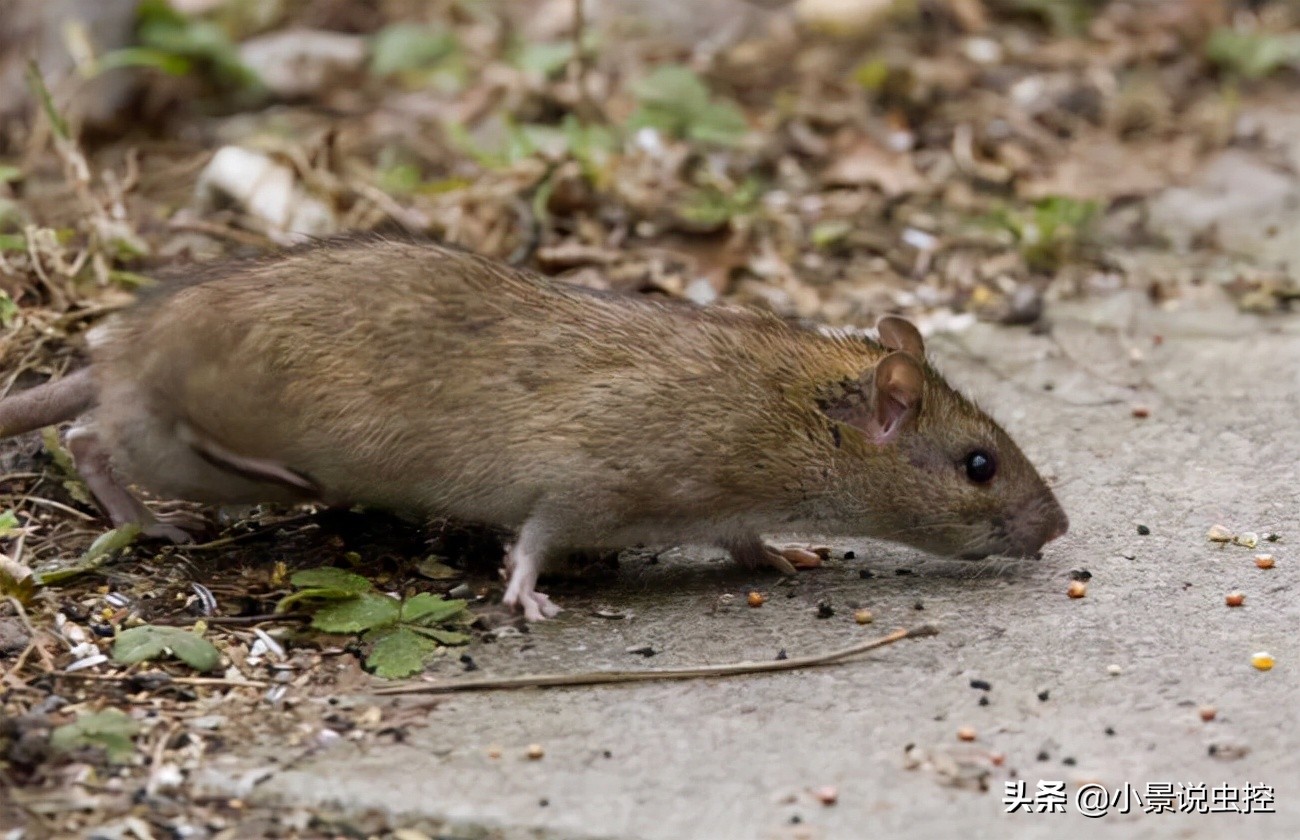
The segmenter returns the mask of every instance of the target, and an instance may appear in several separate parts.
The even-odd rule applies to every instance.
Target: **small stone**
[[[1068,587],[1067,592],[1068,597],[1072,599],[1077,599],[1084,598],[1087,593],[1087,586],[1084,582],[1076,580],[1071,582]]]
[[[526,750],[526,755],[529,760],[539,760],[543,758],[545,753],[541,744],[529,744]]]
[[[1244,547],[1252,549],[1256,547],[1259,541],[1258,535],[1252,532],[1244,532],[1234,538],[1233,542]]]
[[[1273,555],[1269,554],[1257,554],[1255,557],[1255,565],[1261,569],[1272,569],[1275,565],[1275,560]]]
[[[1234,535],[1224,526],[1216,524],[1211,527],[1207,532],[1206,536],[1209,541],[1225,543],[1233,541]]]

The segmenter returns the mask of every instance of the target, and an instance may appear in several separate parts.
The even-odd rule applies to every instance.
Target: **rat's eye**
[[[992,454],[982,450],[976,450],[967,455],[965,462],[965,470],[970,481],[979,484],[987,483],[995,476],[997,467],[995,458]]]

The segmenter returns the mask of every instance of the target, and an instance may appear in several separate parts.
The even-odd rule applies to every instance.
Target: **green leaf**
[[[57,727],[51,732],[50,743],[55,750],[65,752],[81,747],[99,747],[104,749],[110,762],[119,764],[129,762],[135,754],[133,738],[142,729],[139,723],[116,708],[99,712],[80,715],[74,722]]]
[[[82,564],[91,563],[129,546],[135,541],[140,532],[140,525],[129,523],[120,527],[112,529],[102,534],[94,540],[81,559]]]
[[[1260,79],[1300,60],[1300,33],[1275,33],[1238,31],[1230,27],[1224,27],[1215,31],[1207,41],[1205,47],[1206,57],[1219,67],[1248,79]]]
[[[441,597],[427,593],[420,593],[403,602],[400,613],[400,621],[404,623],[430,625],[442,622],[456,615],[465,609],[467,603],[462,600],[446,600]]]
[[[10,165],[0,165],[0,183],[9,183],[21,179],[22,175],[22,170],[18,167]]]
[[[720,145],[735,145],[743,139],[749,128],[748,123],[742,111],[735,104],[724,101],[715,101],[705,111],[696,115],[687,127],[687,137],[695,141]]]
[[[20,252],[26,250],[27,246],[26,238],[21,234],[0,234],[0,251]]]
[[[642,105],[657,106],[679,114],[696,115],[709,106],[709,91],[697,74],[685,67],[678,65],[663,65],[632,85],[632,91]]]
[[[411,625],[408,629],[432,639],[443,645],[456,646],[467,644],[471,641],[471,636],[461,632],[435,628]]]
[[[447,580],[461,577],[463,573],[443,562],[445,558],[435,555],[431,555],[420,562],[416,568],[420,575],[433,580]]]
[[[423,670],[425,658],[438,647],[437,643],[406,628],[398,628],[373,635],[373,646],[365,664],[378,676],[388,679],[408,677]]]
[[[372,44],[371,72],[379,76],[387,76],[395,73],[425,69],[433,67],[456,51],[458,45],[454,35],[449,32],[439,32],[414,23],[397,23],[380,30],[374,37]]]
[[[19,521],[14,510],[10,509],[0,514],[0,537],[7,536],[13,530],[19,527]]]
[[[514,57],[514,65],[521,70],[546,78],[550,78],[558,74],[568,63],[574,55],[573,41],[551,42],[539,42],[527,41],[519,49]]]
[[[109,52],[98,62],[97,69],[100,72],[122,67],[142,67],[157,70],[167,75],[176,76],[186,76],[194,69],[194,62],[185,56],[150,47],[128,47]]]
[[[396,622],[400,614],[400,606],[398,601],[378,593],[365,592],[352,599],[329,604],[316,611],[313,616],[312,627],[330,633],[354,633],[385,626]]]
[[[290,581],[293,586],[300,588],[308,587],[339,591],[351,595],[355,595],[370,591],[373,587],[369,580],[364,577],[337,567],[319,567],[312,569],[300,570],[291,576]]]
[[[113,660],[126,664],[133,664],[170,655],[174,656],[198,671],[211,671],[220,664],[220,653],[211,643],[194,633],[177,627],[143,625],[120,632],[115,641],[113,649]]]

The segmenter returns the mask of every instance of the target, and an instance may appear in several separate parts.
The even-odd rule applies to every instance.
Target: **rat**
[[[759,535],[774,532],[884,539],[949,557],[1030,556],[1068,530],[1067,515],[1027,457],[995,421],[950,386],[927,359],[921,333],[902,317],[879,320],[877,338],[793,325],[772,313],[616,294],[573,285],[440,244],[351,235],[322,241],[251,261],[219,262],[160,286],[89,334],[90,364],[76,373],[0,400],[0,437],[80,417],[66,438],[78,472],[114,524],[137,523],[146,535],[185,542],[191,522],[150,512],[133,492],[133,484],[156,496],[221,505],[315,502],[370,506],[421,517],[445,517],[510,529],[504,602],[531,620],[552,617],[560,608],[535,587],[546,558],[563,550],[702,544],[724,547],[739,562],[793,570]]]

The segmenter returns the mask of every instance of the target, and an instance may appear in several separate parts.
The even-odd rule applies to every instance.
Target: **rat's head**
[[[1068,519],[1050,489],[1014,442],[989,416],[950,387],[925,360],[922,338],[913,324],[890,316],[879,323],[880,343],[890,352],[855,382],[840,383],[818,403],[823,413],[849,429],[836,429],[836,439],[843,438],[837,472],[841,483],[842,516],[853,517],[854,499],[871,499],[870,510],[860,512],[870,534],[908,544],[939,554],[975,559],[992,554],[1028,556],[1067,531]]]

